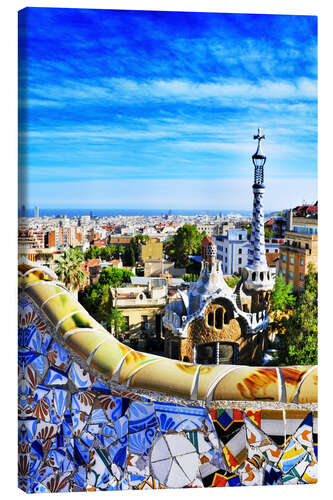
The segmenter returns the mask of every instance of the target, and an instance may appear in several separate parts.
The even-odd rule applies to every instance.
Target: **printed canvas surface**
[[[312,16],[295,16],[133,11],[56,8],[26,8],[19,12],[19,132],[18,323],[18,486],[27,493],[279,485],[309,485],[317,482],[318,451],[317,364],[317,236],[316,149],[317,19]]]

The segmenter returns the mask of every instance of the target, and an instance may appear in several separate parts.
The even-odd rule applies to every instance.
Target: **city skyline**
[[[313,203],[317,198],[316,150],[317,146],[317,103],[316,98],[317,60],[316,17],[307,16],[219,14],[36,8],[30,8],[20,12],[20,181],[21,204],[43,208],[129,208],[158,209],[162,205],[172,209],[215,210],[251,210],[252,155],[256,149],[252,136],[260,125],[267,137],[263,145],[267,158],[265,212],[295,206],[305,200]]]

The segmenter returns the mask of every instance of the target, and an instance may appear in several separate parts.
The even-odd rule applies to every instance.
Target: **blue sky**
[[[37,8],[27,8],[19,13],[19,133],[20,187],[21,199],[27,206],[93,208],[247,209],[251,210],[253,169],[250,156],[255,152],[254,134],[260,125],[266,134],[263,148],[267,156],[265,208],[271,210],[294,206],[304,201],[316,201],[317,158],[317,19],[312,16],[218,14]]]

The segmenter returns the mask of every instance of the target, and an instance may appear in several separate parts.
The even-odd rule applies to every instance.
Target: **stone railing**
[[[317,454],[317,367],[257,367],[222,365],[201,366],[136,351],[120,343],[85,311],[77,301],[55,278],[49,270],[21,264],[19,271],[19,487],[28,492],[81,491],[162,488],[311,483],[316,482]]]

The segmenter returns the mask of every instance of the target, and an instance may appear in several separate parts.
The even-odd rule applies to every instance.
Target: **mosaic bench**
[[[122,344],[94,320],[48,269],[21,264],[19,268],[19,302],[18,359],[19,371],[18,394],[18,477],[19,487],[27,493],[138,489],[185,488],[285,484],[309,484],[317,482],[317,367],[256,367],[221,365],[200,366],[136,351]]]

